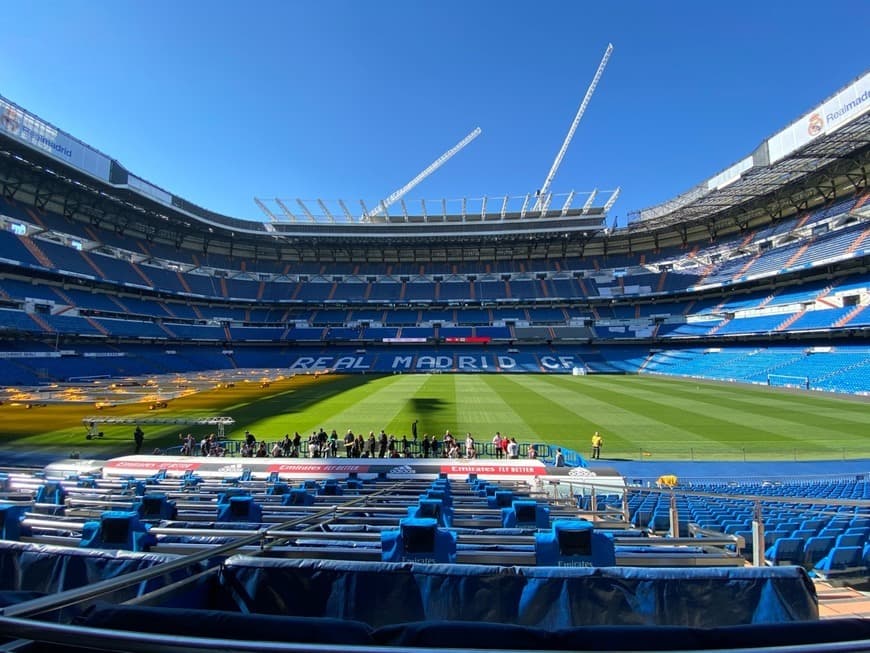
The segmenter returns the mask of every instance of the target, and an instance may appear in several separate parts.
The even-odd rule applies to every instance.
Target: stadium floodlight
[[[321,198],[317,198],[317,202],[324,214],[328,219],[330,223],[335,223],[335,219]]]
[[[340,199],[338,202],[344,213],[348,221],[352,223],[356,221],[354,217],[345,205],[344,201]]]
[[[464,196],[461,200],[461,216],[463,223],[466,219],[467,200]]]
[[[279,206],[285,214],[289,220],[293,222],[297,222],[297,216],[291,211],[289,209],[280,198],[276,198],[275,201]]]
[[[587,199],[582,208],[581,213],[582,215],[586,215],[589,211],[598,193],[598,189],[594,188]]]
[[[575,195],[575,191],[573,189],[568,195],[566,200],[561,210],[561,216],[564,217],[567,213],[574,199]]]
[[[573,121],[547,176],[538,193],[538,199],[535,205],[535,211],[542,210],[543,202],[548,196],[551,185],[581,119],[597,86],[613,50],[612,44],[608,44],[604,55],[580,105]]]
[[[380,202],[374,211],[363,215],[363,221],[367,221],[371,218],[385,212],[388,207],[397,201],[406,194],[427,177],[440,167],[482,133],[480,127],[477,127],[458,143],[443,154],[409,182],[405,185]]]
[[[617,187],[605,204],[602,211],[606,214],[612,207],[615,203],[621,191],[621,187]]]
[[[315,217],[300,198],[296,198],[296,202],[312,223],[317,221]]]
[[[254,200],[257,205],[266,216],[273,222],[278,221],[278,219],[260,199],[255,197]]]
[[[506,217],[507,209],[509,200],[509,196],[505,195],[503,199],[500,215],[501,220],[504,220]]]
[[[442,220],[446,222],[447,220],[447,203],[446,198],[442,198]]]

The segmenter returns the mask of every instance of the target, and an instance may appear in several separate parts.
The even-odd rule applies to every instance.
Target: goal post
[[[810,386],[809,377],[805,376],[771,374],[767,374],[767,385],[773,387],[785,387],[809,390]]]

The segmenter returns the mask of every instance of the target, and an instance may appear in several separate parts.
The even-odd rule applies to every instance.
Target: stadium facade
[[[851,393],[870,393],[870,274],[870,194],[866,180],[870,153],[869,72],[760,144],[745,158],[668,202],[637,212],[626,228],[608,228],[607,203],[530,197],[462,201],[458,211],[448,211],[448,203],[420,203],[419,209],[355,215],[340,201],[340,211],[324,203],[275,201],[264,223],[219,215],[145,181],[115,160],[0,97],[0,373],[10,386],[83,378],[282,365],[294,371],[443,372],[652,373],[715,378]]]

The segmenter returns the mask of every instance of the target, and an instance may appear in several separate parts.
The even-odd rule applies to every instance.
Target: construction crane
[[[477,137],[481,132],[481,128],[477,127],[458,143],[443,154],[419,174],[404,186],[379,202],[376,208],[369,212],[363,204],[364,213],[361,218],[361,222],[369,222],[371,218],[382,214],[386,214],[387,208],[399,200],[417,185],[436,170]]]
[[[612,43],[608,45],[597,70],[580,105],[566,137],[540,190],[536,194],[537,198],[533,211],[545,212],[549,206],[550,198],[550,187],[573,137],[577,127],[586,109],[607,64],[613,49]]]

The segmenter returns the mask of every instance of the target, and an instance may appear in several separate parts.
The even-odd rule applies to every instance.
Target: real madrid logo
[[[0,122],[5,130],[14,133],[18,131],[20,116],[19,112],[11,107],[7,107],[0,117]]]
[[[810,136],[815,136],[819,134],[823,129],[824,125],[823,119],[819,113],[815,113],[810,116],[808,127],[808,132]]]

